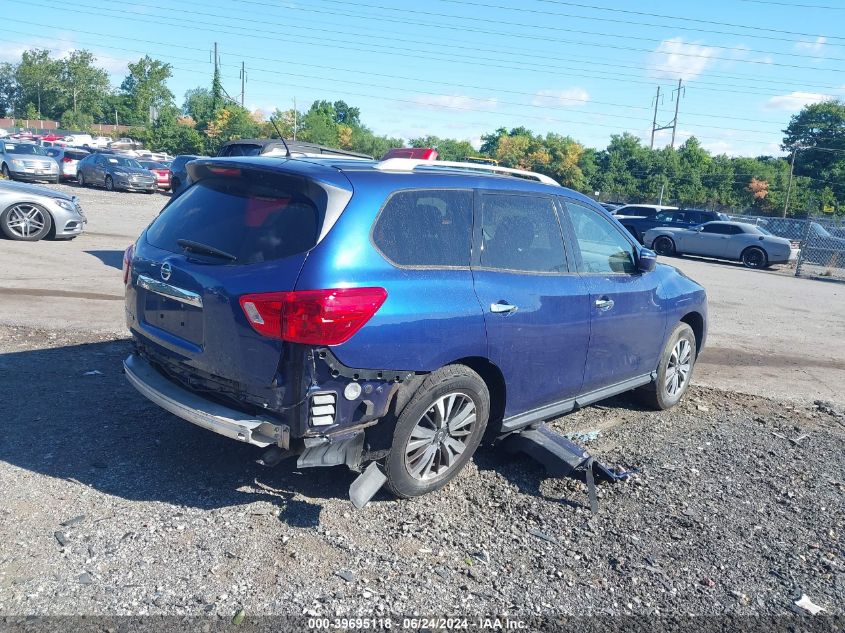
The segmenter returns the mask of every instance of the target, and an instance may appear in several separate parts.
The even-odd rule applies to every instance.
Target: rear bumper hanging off
[[[598,508],[595,487],[595,480],[613,482],[625,480],[634,472],[622,469],[614,470],[599,463],[584,449],[563,436],[554,432],[545,423],[507,436],[502,442],[503,448],[510,453],[523,453],[539,462],[551,477],[577,476],[583,472],[587,484],[592,512],[597,512]]]

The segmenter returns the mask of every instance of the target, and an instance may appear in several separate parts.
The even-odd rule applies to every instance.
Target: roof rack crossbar
[[[439,167],[454,168],[472,171],[479,171],[519,176],[536,180],[544,184],[561,186],[558,182],[548,176],[535,172],[498,166],[466,162],[444,161],[435,161],[419,159],[401,158],[391,158],[379,162],[375,168],[381,171],[391,171],[408,172],[413,171],[419,167]]]

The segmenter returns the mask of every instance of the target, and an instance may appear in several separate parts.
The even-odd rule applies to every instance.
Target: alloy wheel
[[[28,238],[33,236],[43,230],[46,223],[46,219],[44,215],[44,211],[38,207],[30,204],[20,203],[9,210],[6,220],[6,225],[10,232],[22,238]]]
[[[419,420],[411,433],[405,448],[405,466],[408,472],[413,478],[425,481],[443,475],[453,468],[466,447],[476,422],[476,407],[474,401],[466,394],[459,392],[453,392],[438,398]]]
[[[665,375],[665,386],[667,393],[671,396],[675,396],[685,388],[688,381],[690,372],[692,367],[692,347],[690,343],[687,339],[683,338],[678,340],[673,348],[667,367]]]

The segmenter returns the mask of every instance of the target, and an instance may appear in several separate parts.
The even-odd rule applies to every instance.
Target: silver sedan
[[[14,240],[29,241],[37,241],[48,236],[58,239],[71,239],[82,233],[87,220],[76,197],[45,187],[9,181],[0,181],[0,230],[7,237]]]
[[[776,237],[760,227],[745,223],[724,221],[712,221],[691,228],[659,227],[647,231],[644,236],[644,245],[665,256],[688,254],[720,259],[740,261],[748,268],[765,268],[773,264],[785,263],[794,258],[797,253],[792,247],[790,241],[784,238]]]

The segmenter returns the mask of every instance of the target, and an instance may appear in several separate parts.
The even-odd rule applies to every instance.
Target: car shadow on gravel
[[[119,250],[88,250],[84,252],[97,258],[106,266],[121,270],[123,266],[123,258],[124,252]]]
[[[294,459],[271,469],[255,464],[261,450],[211,433],[181,420],[150,403],[127,383],[122,373],[122,361],[132,350],[127,339],[0,354],[0,374],[4,387],[0,459],[19,468],[89,487],[128,500],[157,501],[178,506],[212,509],[266,501],[279,507],[278,519],[295,527],[317,526],[322,508],[321,499],[345,498],[354,474],[344,468],[298,470]]]

